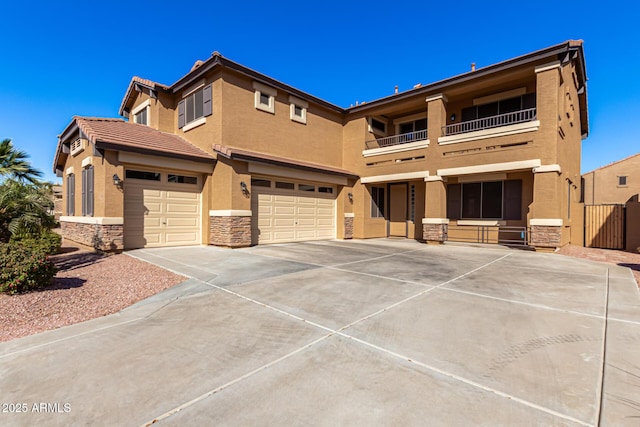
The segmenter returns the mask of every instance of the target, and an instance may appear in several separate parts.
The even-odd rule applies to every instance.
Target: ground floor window
[[[94,212],[94,169],[92,165],[88,167],[83,169],[82,172],[82,216],[93,216]]]
[[[384,187],[371,187],[371,218],[384,218],[384,209],[385,191]]]
[[[70,173],[67,177],[67,186],[66,190],[67,202],[67,216],[71,216],[75,215],[75,175]]]
[[[521,220],[522,180],[509,180],[507,181],[499,181],[453,184],[448,185],[447,192],[447,218],[452,219],[496,219]]]

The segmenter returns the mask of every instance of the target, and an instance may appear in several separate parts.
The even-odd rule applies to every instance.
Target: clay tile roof
[[[251,151],[228,147],[218,144],[213,144],[213,150],[224,157],[247,160],[271,164],[298,169],[308,170],[344,176],[357,179],[358,175],[346,170],[329,166],[314,163],[295,160]]]
[[[179,136],[159,131],[145,125],[127,122],[121,119],[80,117],[74,117],[77,125],[88,138],[99,147],[117,150],[138,152],[187,159],[197,161],[214,162],[214,157]]]

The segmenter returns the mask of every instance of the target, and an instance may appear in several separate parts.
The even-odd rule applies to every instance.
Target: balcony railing
[[[427,129],[406,133],[377,139],[368,141],[365,142],[366,149],[380,148],[425,140],[427,139]]]
[[[448,136],[488,129],[509,125],[536,120],[536,108],[531,108],[484,118],[454,124],[445,126],[442,127],[443,136]]]

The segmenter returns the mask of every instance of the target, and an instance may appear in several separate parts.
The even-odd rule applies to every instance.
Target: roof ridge
[[[640,152],[633,154],[621,159],[614,161],[610,163],[597,168],[583,174],[581,175],[586,175],[602,169],[607,168],[614,165],[630,159],[640,155]]]

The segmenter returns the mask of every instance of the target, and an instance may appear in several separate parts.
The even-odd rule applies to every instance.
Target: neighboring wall
[[[612,164],[595,170],[585,174],[582,177],[584,181],[584,202],[591,205],[604,204],[624,204],[632,198],[640,194],[640,153]],[[620,185],[619,177],[626,176],[626,185]]]

